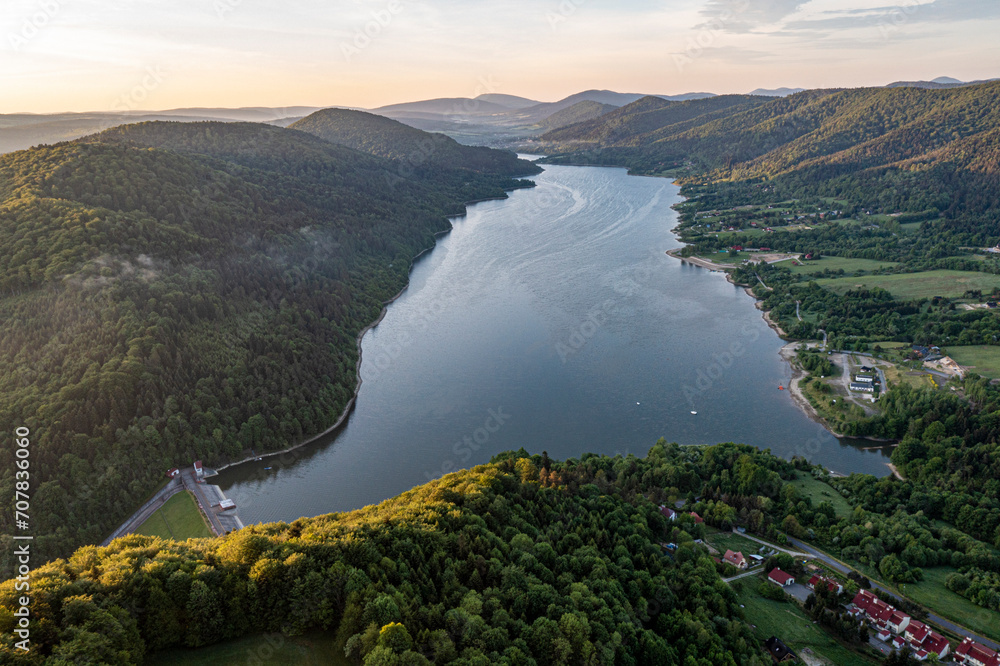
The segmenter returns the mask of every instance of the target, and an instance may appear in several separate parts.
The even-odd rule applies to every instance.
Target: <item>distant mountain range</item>
[[[668,102],[685,102],[719,97],[715,93],[697,92],[673,95],[630,93],[594,89],[573,94],[554,102],[545,102],[509,94],[489,93],[473,98],[439,98],[387,105],[369,110],[373,114],[393,119],[422,130],[445,133],[465,144],[512,145],[519,138],[536,136],[578,123],[590,121],[646,98]],[[194,107],[157,111],[138,111],[48,114],[16,114],[0,115],[0,153],[69,140],[126,123],[159,120],[191,122],[204,121],[231,121],[256,122],[286,127],[318,111],[324,107],[291,106],[287,107],[244,107],[240,108]],[[946,89],[980,84],[985,81],[964,82],[950,77],[939,77],[930,81],[899,81],[888,84],[885,88],[902,88]],[[806,92],[803,88],[780,87],[772,89],[757,88],[745,96],[727,95],[723,97],[783,98]]]
[[[603,163],[628,165],[639,170],[694,164],[719,179],[736,180],[773,177],[784,174],[823,174],[824,178],[865,171],[875,174],[886,168],[924,170],[947,163],[949,169],[981,173],[1000,173],[1000,80],[976,85],[937,84],[946,89],[925,89],[919,86],[807,91],[782,98],[730,95],[676,103],[649,96],[596,118],[547,132],[539,138],[538,150],[549,154],[568,153],[567,160],[580,162],[578,151],[585,150]]]

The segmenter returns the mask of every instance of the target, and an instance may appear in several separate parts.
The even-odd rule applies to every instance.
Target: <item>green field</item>
[[[761,544],[731,532],[718,531],[714,533],[706,534],[705,540],[720,552],[720,556],[725,554],[726,549],[741,552],[746,556],[753,554],[758,554],[758,550],[763,546]]]
[[[900,591],[940,615],[994,640],[1000,640],[1000,614],[978,606],[947,588],[945,582],[948,575],[956,570],[951,567],[923,568],[924,579],[916,584],[906,584]]]
[[[952,298],[960,297],[968,290],[981,290],[987,294],[1000,285],[1000,276],[976,272],[949,270],[936,270],[917,273],[818,279],[816,283],[835,292],[842,293],[859,286],[878,287],[888,290],[898,299],[907,300],[937,296]]]
[[[168,666],[182,664],[186,666],[232,666],[250,664],[258,664],[298,666],[347,666],[352,663],[346,659],[342,648],[337,646],[332,633],[312,632],[303,636],[287,637],[280,634],[271,634],[240,639],[198,649],[177,649],[154,654],[145,662],[151,666]]]
[[[805,261],[800,266],[793,266],[790,261],[776,264],[780,266],[787,266],[795,274],[808,274],[819,273],[828,269],[832,271],[843,270],[847,273],[855,273],[859,271],[870,272],[880,269],[898,266],[897,262],[886,262],[863,259],[824,256],[822,259]]]
[[[759,579],[752,577],[743,580],[742,590],[739,594],[739,602],[745,606],[744,613],[748,623],[755,625],[755,634],[762,643],[771,636],[776,636],[788,645],[793,651],[800,653],[805,648],[809,648],[819,656],[825,658],[829,663],[844,666],[875,664],[879,662],[872,658],[853,652],[839,643],[829,634],[805,616],[803,612],[794,601],[777,602],[762,598],[756,593],[755,588]]]
[[[960,365],[970,367],[973,372],[989,378],[1000,378],[1000,346],[990,346],[983,345],[979,346],[948,347],[944,352]]]
[[[192,495],[185,491],[176,494],[172,497],[143,523],[136,532],[143,535],[158,536],[169,539],[181,540],[213,536],[205,522]]]
[[[833,505],[837,518],[844,518],[850,516],[853,510],[849,502],[836,490],[824,482],[817,479],[808,473],[800,472],[792,484],[802,495],[810,497],[814,508],[824,501],[828,501]]]

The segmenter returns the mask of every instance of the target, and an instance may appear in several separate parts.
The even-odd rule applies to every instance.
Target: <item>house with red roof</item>
[[[911,620],[910,616],[898,610],[894,610],[887,621],[888,627],[896,634],[901,634],[908,625]]]
[[[723,559],[726,563],[736,567],[739,569],[746,569],[748,565],[746,559],[740,551],[735,552],[727,549]]]
[[[904,636],[905,640],[912,645],[917,646],[921,645],[930,632],[929,628],[921,622],[916,620],[911,620],[905,629]]]
[[[785,587],[794,583],[794,576],[791,575],[783,571],[779,568],[774,568],[768,575],[768,579],[780,587]]]
[[[674,521],[677,515],[676,511],[670,508],[665,505],[660,505],[660,513],[669,520]]]
[[[1000,666],[1000,654],[993,650],[972,640],[970,637],[966,637],[955,649],[954,660],[959,663],[974,666]]]
[[[950,650],[950,644],[942,635],[934,631],[930,631],[928,636],[920,647],[930,653],[936,654],[938,658],[943,660],[948,654]]]
[[[811,577],[807,584],[808,589],[815,590],[817,585],[825,584],[829,590],[839,595],[843,590],[843,586],[835,580],[816,574]]]
[[[699,524],[704,523],[704,519],[701,517],[695,512],[690,512],[689,515],[693,517],[696,524]]]
[[[202,463],[203,462],[199,460],[194,462],[194,470],[198,477],[202,477],[204,474],[204,469]]]

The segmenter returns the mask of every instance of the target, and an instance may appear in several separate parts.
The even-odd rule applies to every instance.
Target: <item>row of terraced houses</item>
[[[942,660],[950,653],[950,644],[942,635],[932,630],[926,625],[878,598],[875,594],[868,590],[861,590],[854,598],[849,613],[856,617],[864,617],[877,632],[876,637],[881,641],[892,644],[897,650],[908,644],[912,650],[916,659],[922,661],[927,659],[930,654],[935,654]]]

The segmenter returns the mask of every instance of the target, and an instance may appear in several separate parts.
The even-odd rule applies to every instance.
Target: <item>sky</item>
[[[948,76],[968,81],[1000,76],[1000,0],[752,0],[224,0],[4,0],[0,20],[0,113],[169,109],[181,107],[306,106],[352,106],[364,108],[421,99],[504,93],[550,102],[589,88],[656,95],[693,92],[744,93],[759,87],[857,87]]]

